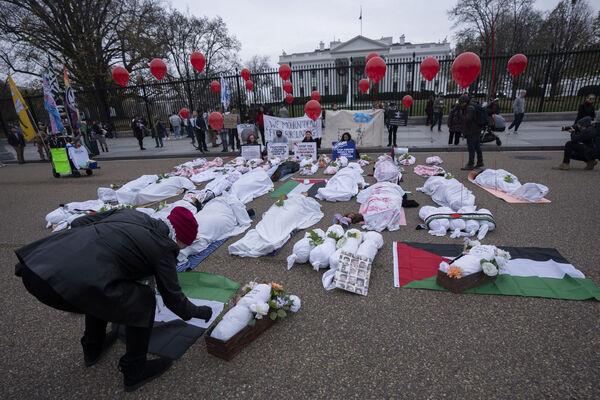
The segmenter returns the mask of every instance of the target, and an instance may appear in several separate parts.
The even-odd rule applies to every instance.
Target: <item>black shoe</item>
[[[90,367],[94,365],[101,359],[104,354],[115,342],[117,338],[117,334],[116,331],[112,331],[107,334],[106,335],[103,343],[100,349],[95,349],[85,344],[85,337],[81,337],[81,343],[84,349],[84,363],[86,367]]]
[[[248,209],[247,212],[250,218],[251,218],[252,220],[255,215],[255,211],[252,209]]]
[[[156,145],[158,146],[155,146],[155,148],[159,148],[161,146]]]
[[[386,147],[391,147],[391,144],[388,143]]]
[[[127,355],[124,355],[119,362],[119,368],[124,377],[124,390],[127,392],[131,392],[142,386],[146,383],[162,375],[172,364],[172,360],[163,357],[151,360],[146,360],[145,356],[141,359],[133,361],[127,361]]]
[[[467,164],[466,166],[461,168],[461,170],[467,171],[469,170],[473,170],[474,168],[475,167],[471,164]]]
[[[484,163],[483,162],[479,162],[477,163],[476,164],[474,168],[476,169],[485,167],[484,166]]]

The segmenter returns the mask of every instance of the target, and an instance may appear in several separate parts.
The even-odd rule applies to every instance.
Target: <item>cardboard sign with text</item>
[[[276,157],[282,159],[287,159],[289,154],[289,148],[287,143],[267,143],[268,158],[271,159]]]
[[[241,157],[245,159],[245,160],[260,159],[262,158],[261,153],[261,146],[259,145],[245,145],[241,146]]]
[[[294,155],[301,159],[305,158],[310,157],[315,161],[317,160],[317,146],[316,142],[294,142],[293,147]]]
[[[222,126],[226,129],[237,129],[238,120],[239,118],[239,114],[225,114],[223,115],[224,121],[224,125]]]

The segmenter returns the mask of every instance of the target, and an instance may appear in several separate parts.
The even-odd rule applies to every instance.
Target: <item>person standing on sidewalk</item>
[[[264,121],[264,108],[261,106],[256,116],[256,123],[258,127],[260,133],[262,145],[265,146]]]
[[[388,142],[387,147],[396,147],[397,137],[397,131],[398,127],[397,122],[391,123],[392,118],[396,120],[400,117],[399,112],[395,103],[390,103],[388,109],[385,114],[385,124],[388,128]]]
[[[461,135],[462,119],[462,112],[458,100],[451,110],[449,114],[448,119],[449,136],[448,143],[449,145],[454,144],[455,146],[459,144],[460,139]]]
[[[478,110],[481,106],[472,101],[466,93],[460,96],[459,101],[459,105],[461,112],[462,123],[461,126],[461,131],[467,142],[469,157],[467,165],[460,169],[465,170],[471,170],[476,168],[480,168],[484,166],[480,140],[481,127],[480,124],[480,118]],[[477,162],[475,165],[475,155],[477,155]]]
[[[155,141],[156,145],[155,148],[160,148],[164,147],[164,145],[163,140],[166,135],[167,131],[165,123],[163,122],[161,118],[158,118],[155,127]]]
[[[24,153],[24,149],[26,144],[24,136],[20,130],[13,126],[10,129],[10,131],[7,137],[8,143],[14,148],[17,158],[18,164],[25,164]]]
[[[232,129],[230,127],[228,130],[228,136],[229,144],[231,147],[232,151],[236,151],[236,144],[237,146],[237,150],[241,149],[240,139],[237,131],[237,127]],[[237,114],[236,126],[237,124],[238,126],[241,122],[240,115],[235,108],[231,108],[231,114]]]
[[[512,122],[508,128],[509,132],[514,126],[514,132],[516,135],[522,121],[524,117],[525,109],[524,97],[526,93],[524,90],[517,92],[517,96],[513,103],[513,108],[514,118]]]
[[[182,123],[181,119],[177,114],[173,112],[169,118],[170,125],[171,125],[174,136],[174,139],[179,139],[182,137],[181,134],[181,123]]]
[[[203,117],[203,113],[197,112],[199,111],[194,111],[193,114],[195,119],[194,120],[195,125],[194,128],[196,137],[196,141],[198,144],[197,149],[204,153],[209,151],[206,144],[206,136],[207,126],[205,121]]]
[[[146,149],[143,147],[144,131],[144,127],[139,117],[137,117],[132,120],[131,126],[134,136],[137,140],[141,151]]]
[[[428,99],[426,105],[425,109],[426,115],[426,125],[430,127],[433,122],[433,109],[434,99],[432,94]]]
[[[444,110],[444,104],[443,93],[439,92],[433,103],[433,112],[432,123],[430,129],[432,131],[437,122],[438,128],[438,132],[441,132],[441,128]]]

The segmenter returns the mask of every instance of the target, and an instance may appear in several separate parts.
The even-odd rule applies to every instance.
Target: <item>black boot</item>
[[[81,339],[81,343],[83,348],[84,356],[84,363],[86,367],[90,367],[94,365],[101,359],[104,354],[115,342],[117,338],[116,331],[112,331],[105,335],[104,340],[99,343],[92,340],[84,335]]]
[[[124,388],[127,393],[135,390],[142,386],[146,383],[162,375],[172,364],[172,360],[165,358],[159,358],[151,360],[146,360],[146,356],[131,357],[126,354],[119,360],[119,370],[123,373],[124,379]]]
[[[474,168],[473,164],[467,164],[466,166],[461,168],[461,170],[473,170]]]
[[[484,165],[483,161],[478,161],[475,166],[476,169],[481,168],[485,167],[484,166]]]

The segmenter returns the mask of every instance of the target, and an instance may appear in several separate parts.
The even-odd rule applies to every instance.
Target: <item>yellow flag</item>
[[[8,75],[8,84],[11,92],[15,110],[18,116],[21,129],[25,140],[29,141],[33,140],[36,136],[36,131],[31,121],[27,112],[27,108],[26,104],[15,83],[10,75]]]

